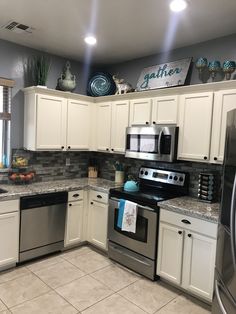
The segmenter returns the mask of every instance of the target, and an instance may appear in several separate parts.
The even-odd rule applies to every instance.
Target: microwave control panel
[[[158,169],[154,169],[150,168],[142,167],[139,172],[139,178],[142,179],[150,180],[159,182],[171,184],[179,186],[184,186],[185,181],[185,177],[186,175],[184,173],[166,170]]]

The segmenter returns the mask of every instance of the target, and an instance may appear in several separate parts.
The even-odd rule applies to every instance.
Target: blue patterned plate
[[[95,73],[94,73],[90,79],[89,78],[87,89],[87,95],[92,96],[98,97],[99,96],[113,95],[114,94],[116,90],[116,86],[110,74],[105,72],[97,72]]]

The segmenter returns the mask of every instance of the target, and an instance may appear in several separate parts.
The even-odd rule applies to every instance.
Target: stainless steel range
[[[188,175],[185,173],[167,170],[141,167],[139,172],[140,188],[139,192],[128,192],[123,190],[123,188],[110,189],[108,226],[108,254],[110,258],[139,273],[153,280],[156,278],[157,241],[159,226],[159,207],[158,203],[162,201],[187,194],[188,190]],[[134,233],[123,231],[118,226],[119,199],[128,200],[137,203],[137,209],[136,232]]]

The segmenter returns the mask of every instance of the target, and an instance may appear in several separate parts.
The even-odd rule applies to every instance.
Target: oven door
[[[138,210],[136,226],[136,233],[134,233],[123,231],[117,226],[119,200],[115,199],[110,199],[109,202],[108,230],[108,239],[122,246],[140,254],[144,256],[154,260],[156,257],[156,243],[158,231],[158,225],[159,213],[150,208],[138,205]]]
[[[153,160],[171,162],[176,158],[177,132],[178,128],[174,125],[165,126],[163,125],[156,125],[149,127],[131,127],[127,128],[126,133],[126,151],[125,156],[127,157],[143,159],[148,160]]]

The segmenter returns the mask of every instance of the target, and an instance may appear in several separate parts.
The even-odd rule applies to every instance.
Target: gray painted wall
[[[30,57],[39,54],[44,54],[42,52],[6,41],[0,39],[0,77],[10,78],[15,80],[16,84],[12,91],[12,147],[15,148],[23,147],[23,118],[24,112],[23,101],[24,103],[22,88],[27,86],[24,80],[24,69],[23,67],[26,60]],[[51,58],[51,67],[47,83],[47,87],[55,89],[57,82],[58,77],[59,77],[64,65],[65,65],[66,59],[53,55],[49,55]],[[86,88],[86,83],[83,79],[83,67],[82,63],[71,61],[72,73],[76,75],[77,79],[77,87],[75,91],[77,93],[85,94]]]
[[[177,60],[190,57],[194,57],[193,58],[194,63],[198,57],[205,57],[209,60],[218,60],[222,62],[226,60],[236,60],[236,34],[234,34],[229,36],[223,37],[209,41],[200,43],[195,45],[185,47],[173,50],[167,53],[153,55],[121,63],[105,66],[100,66],[96,69],[107,71],[112,74],[116,74],[119,73],[119,77],[123,78],[132,84],[135,89],[140,74],[143,68],[163,63]],[[198,71],[193,66],[193,70],[190,82],[190,84],[197,84],[201,83],[198,77]],[[219,74],[216,80],[221,80],[222,78]],[[236,74],[234,74],[232,78],[236,79]],[[210,82],[211,78],[207,81]]]
[[[206,42],[200,43],[196,45],[185,47],[171,51],[167,54],[158,54],[117,64],[107,66],[96,66],[92,70],[104,70],[113,73],[119,73],[119,76],[124,78],[128,81],[135,87],[139,76],[143,68],[165,62],[172,61],[188,57],[193,57],[194,62],[200,56],[206,57],[210,60],[216,59],[222,62],[227,59],[236,60],[236,34]],[[12,114],[12,148],[21,148],[23,145],[23,92],[20,90],[25,87],[23,65],[26,59],[31,56],[42,52],[9,42],[0,40],[0,77],[12,78],[16,81],[16,85],[13,89]],[[47,84],[48,88],[56,88],[57,80],[67,59],[50,54],[52,63]],[[77,77],[77,84],[76,93],[86,94],[86,75],[83,74],[84,64],[75,61],[71,61],[72,71]],[[196,84],[200,83],[197,70],[194,67],[191,79],[191,84]]]

